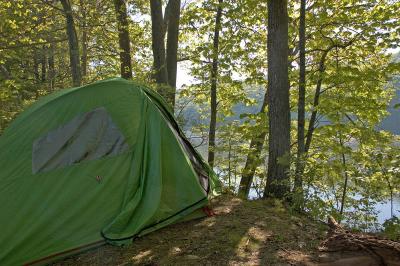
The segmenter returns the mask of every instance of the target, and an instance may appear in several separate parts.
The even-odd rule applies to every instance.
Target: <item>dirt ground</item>
[[[292,216],[280,203],[269,201],[244,201],[227,195],[218,199],[213,200],[212,205],[216,215],[214,216],[177,224],[162,229],[137,239],[128,247],[118,247],[107,245],[66,259],[53,265],[59,266],[63,265],[309,265],[318,258],[317,247],[326,234],[327,227],[319,223],[312,222],[305,217]]]

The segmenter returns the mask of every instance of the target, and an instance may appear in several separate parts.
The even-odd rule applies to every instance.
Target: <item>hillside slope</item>
[[[125,247],[104,246],[75,256],[60,262],[54,265],[300,265],[316,256],[317,246],[325,235],[326,228],[324,225],[309,221],[306,217],[294,217],[284,208],[280,204],[269,201],[245,201],[229,196],[224,196],[213,201],[212,205],[216,215],[214,216],[177,224],[167,227],[135,240],[132,245]]]

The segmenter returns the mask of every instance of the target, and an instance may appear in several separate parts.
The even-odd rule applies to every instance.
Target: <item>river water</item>
[[[379,212],[378,215],[378,222],[381,224],[386,220],[390,218],[391,218],[391,204],[389,199],[388,201],[387,201],[383,203],[378,203],[375,207],[375,209]],[[393,215],[400,217],[400,197],[395,197],[393,200]]]
[[[377,219],[378,223],[382,225],[385,221],[386,220],[391,218],[391,203],[389,198],[386,202],[382,202],[378,203],[374,206],[374,209],[377,213]],[[400,217],[400,195],[398,195],[393,198],[393,215],[399,217]],[[249,199],[254,199],[258,198],[258,196],[254,189],[251,189],[249,195]]]

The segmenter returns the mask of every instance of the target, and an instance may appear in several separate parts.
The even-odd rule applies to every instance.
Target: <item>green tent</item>
[[[216,186],[215,175],[182,134],[169,107],[159,95],[142,85],[116,77],[86,86],[58,91],[38,101],[25,111],[8,127],[0,139],[0,265],[41,264],[63,256],[105,243],[125,244],[140,236],[183,219],[189,219],[204,214],[200,211],[208,202],[208,197]]]

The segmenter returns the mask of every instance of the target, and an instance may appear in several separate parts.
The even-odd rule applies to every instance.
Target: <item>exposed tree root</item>
[[[333,219],[335,218],[329,217],[328,222],[329,227],[328,238],[321,243],[320,250],[326,252],[353,252],[355,255],[358,251],[360,257],[364,253],[368,254],[372,258],[376,265],[385,266],[400,265],[400,243],[386,239],[380,238],[376,236],[359,233],[353,233],[346,230]]]

